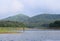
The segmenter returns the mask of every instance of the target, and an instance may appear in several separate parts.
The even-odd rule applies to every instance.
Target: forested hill
[[[26,22],[29,18],[30,17],[23,14],[16,14],[18,15],[11,16],[7,18],[1,20],[9,21],[13,21],[22,22]]]
[[[39,14],[41,15],[37,15],[33,17],[32,17],[28,20],[30,25],[27,26],[37,27],[44,26],[48,26],[48,24],[53,22],[57,20],[60,20],[60,14]]]
[[[53,22],[57,20],[60,20],[60,14],[41,14],[31,17],[27,16],[23,14],[18,14],[18,15],[7,17],[9,18],[2,19],[5,21],[13,21],[22,22],[26,24],[26,26],[31,27],[39,27],[44,26],[48,27],[48,24]]]

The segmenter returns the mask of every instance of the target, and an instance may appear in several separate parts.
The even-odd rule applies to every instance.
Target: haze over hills
[[[60,20],[60,14],[42,14],[31,17],[21,14],[19,14],[17,15],[8,17],[8,18],[3,19],[3,20],[8,21],[8,20],[11,21],[23,22],[24,23],[29,27],[39,27],[44,26],[48,26],[48,24],[53,22],[57,20]]]
[[[60,20],[60,14],[39,14],[41,15],[37,15],[33,17],[32,17],[28,20],[30,25],[28,26],[32,25],[32,27],[37,27],[44,26],[48,26],[48,24],[53,22],[57,20]]]
[[[22,22],[26,22],[29,18],[30,17],[23,14],[19,14],[17,15],[11,16],[7,18],[1,20],[9,21],[13,21]]]
[[[35,16],[30,18],[30,21],[33,22],[36,21],[34,22],[38,22],[43,20],[43,21],[47,20],[45,21],[57,20],[59,20],[60,18],[60,14],[39,14],[41,15],[37,15]],[[34,20],[34,21],[33,21],[33,20]]]

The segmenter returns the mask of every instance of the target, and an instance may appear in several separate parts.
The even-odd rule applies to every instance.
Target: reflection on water
[[[37,30],[39,31],[26,31],[22,33],[18,34],[0,34],[0,41],[60,41],[60,31],[55,31],[51,30],[53,31],[49,30],[39,30],[41,31]]]

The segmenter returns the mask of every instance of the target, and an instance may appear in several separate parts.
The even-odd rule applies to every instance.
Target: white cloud
[[[13,0],[11,6],[11,10],[15,12],[20,11],[22,11],[24,8],[23,4],[20,2],[16,0]]]
[[[24,7],[23,4],[17,0],[3,0],[1,1],[0,2],[1,2],[0,7],[0,13],[14,12],[21,11],[25,8]]]
[[[60,0],[0,0],[0,15],[2,12],[3,15],[1,16],[6,15],[4,16],[9,15],[7,14],[8,12],[10,16],[11,15],[13,15],[17,13],[15,12],[19,13],[22,12],[26,14],[27,15],[31,16],[32,14],[32,16],[37,14],[34,13],[41,13],[39,12],[43,13],[41,12],[47,12],[60,13]],[[11,13],[10,14],[10,12],[11,12]],[[12,14],[12,13],[13,13],[14,14]]]
[[[38,8],[41,9],[39,8],[43,9],[47,9],[53,11],[60,10],[60,0],[24,0],[25,4],[27,4],[27,6],[31,6],[27,8],[31,8],[34,9]]]
[[[25,11],[23,11],[29,15],[29,16],[33,16],[37,14],[40,13],[38,14],[43,13],[52,13],[50,14],[54,13],[58,13],[56,14],[60,13],[60,0],[21,0],[24,5],[24,7]],[[35,13],[36,13],[36,14],[35,14]]]
[[[20,2],[22,1],[14,0],[0,0],[0,19],[6,17],[11,16],[17,14],[22,11],[23,11],[24,7],[24,5]]]
[[[46,7],[51,10],[55,11],[56,10],[60,10],[60,2],[57,0],[46,0]]]

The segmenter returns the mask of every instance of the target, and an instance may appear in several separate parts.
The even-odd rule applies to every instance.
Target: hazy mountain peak
[[[29,19],[29,16],[27,16],[23,14],[16,14],[18,15],[11,16],[7,18],[3,19],[3,20],[7,21],[5,20],[13,21],[24,22]]]

